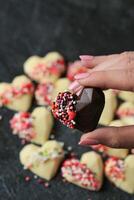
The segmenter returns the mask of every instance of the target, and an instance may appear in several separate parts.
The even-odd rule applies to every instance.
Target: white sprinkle
[[[67,149],[68,151],[72,151],[73,148],[70,146],[68,146]]]
[[[54,133],[53,135],[52,133],[50,136],[50,139],[54,139],[55,137]]]

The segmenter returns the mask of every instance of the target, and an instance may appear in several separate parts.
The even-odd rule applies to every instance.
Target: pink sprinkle
[[[91,55],[81,55],[79,56],[82,61],[91,61],[94,57]]]
[[[47,188],[51,185],[47,182],[45,184],[44,182],[44,187]]]
[[[28,176],[26,176],[25,179],[26,182],[28,182],[32,179]]]

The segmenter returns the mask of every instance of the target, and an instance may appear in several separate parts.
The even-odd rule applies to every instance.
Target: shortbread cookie
[[[35,92],[35,98],[38,105],[43,105],[47,106],[51,105],[52,101],[53,94],[55,86],[54,87],[54,83],[50,82],[46,82],[48,83],[43,83],[38,85]]]
[[[116,119],[118,120],[114,120],[110,122],[109,126],[115,126],[119,127],[124,126],[124,124],[122,120],[120,119]]]
[[[128,116],[134,116],[134,103],[130,102],[125,102],[121,104],[118,109],[116,113],[117,113],[117,114],[120,118]]]
[[[121,118],[121,119],[125,126],[134,125],[134,116],[127,116],[129,117],[125,117]]]
[[[121,91],[118,93],[118,97],[123,100],[126,101],[134,103],[134,92],[125,91]]]
[[[128,154],[129,150],[127,149],[123,149],[111,148],[107,146],[100,144],[98,145],[91,145],[91,148],[103,154],[103,156],[113,156],[119,158],[125,158]]]
[[[113,120],[115,112],[117,105],[117,101],[115,93],[111,90],[106,90],[105,92],[104,90],[105,98],[105,105],[101,116],[99,122],[99,124],[104,125],[109,125],[109,123]]]
[[[59,53],[55,52],[49,52],[45,57],[33,56],[32,56],[25,61],[24,66],[24,70],[27,75],[32,79],[40,83],[49,82],[55,82],[62,74],[65,70],[65,64],[64,59]]]
[[[100,89],[96,89],[84,88],[80,97],[70,92],[65,92],[59,93],[55,101],[53,102],[52,107],[52,111],[55,117],[56,118],[60,120],[63,124],[70,128],[74,128],[78,129],[83,132],[86,132],[91,131],[96,128],[97,125],[102,111],[104,106],[104,96],[101,90]]]
[[[84,66],[83,65],[81,61],[78,60],[73,63],[70,63],[67,69],[67,78],[71,81],[75,80],[74,79],[74,76],[79,73],[84,73],[88,71],[88,68]]]
[[[105,163],[105,173],[108,179],[113,183],[119,188],[129,193],[134,194],[134,176],[133,178],[134,170],[134,155],[129,155],[124,159],[126,160],[122,160],[117,158],[112,157],[108,159]]]
[[[90,190],[97,191],[101,188],[103,181],[103,163],[101,157],[97,153],[93,152],[88,152],[83,154],[80,161],[79,160],[74,158],[66,160],[63,164],[61,169],[62,171],[62,176],[68,181],[83,188]]]
[[[53,100],[56,98],[59,92],[64,92],[68,90],[70,83],[69,79],[65,78],[62,78],[58,79],[55,83],[55,88],[53,94]]]
[[[9,83],[4,83],[6,82],[0,83],[0,106],[5,106],[10,109],[18,111],[26,111],[30,108],[33,95],[34,89],[34,87],[31,81],[26,76],[23,75],[15,77],[11,84]]]
[[[24,164],[24,169],[28,169],[34,173],[35,174],[47,180],[51,180],[56,174],[61,163],[64,157],[63,143],[58,142],[54,140],[50,140],[52,141],[48,141],[41,147],[37,146],[33,144],[29,144],[24,147],[20,152],[20,161],[23,166]]]
[[[70,81],[66,78],[62,78],[58,79],[55,83],[50,82],[44,83],[38,85],[36,90],[35,93],[35,97],[38,105],[43,105],[47,106],[51,105],[52,102],[55,98],[59,92],[62,92],[67,90],[70,84]]]
[[[53,126],[53,118],[50,112],[44,107],[36,107],[31,114],[27,112],[24,112],[16,113],[10,121],[10,125],[14,135],[18,135],[20,139],[25,139],[26,141],[30,141],[37,144],[44,144],[45,141],[48,140],[50,134]]]

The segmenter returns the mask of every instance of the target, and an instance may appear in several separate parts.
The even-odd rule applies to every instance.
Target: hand
[[[105,56],[82,56],[80,57],[84,65],[88,66],[88,71],[87,73],[77,74],[75,77],[75,81],[71,84],[70,89],[75,93],[79,94],[83,87],[98,87],[104,89],[116,89],[123,90],[134,91],[134,52],[124,52],[124,53]],[[83,145],[87,145],[102,144],[112,147],[119,148],[130,148],[134,147],[134,126],[129,126],[127,127],[113,127],[101,128],[89,133],[85,134],[82,136],[79,144]]]

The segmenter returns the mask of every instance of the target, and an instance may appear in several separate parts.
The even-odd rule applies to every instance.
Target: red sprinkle
[[[11,103],[12,99],[15,98],[19,97],[25,94],[33,94],[34,90],[34,87],[32,83],[30,82],[25,84],[24,84],[19,88],[12,87],[10,88],[12,89],[6,90],[2,93],[0,95],[0,106],[3,106],[8,104]]]
[[[19,137],[19,138],[23,139],[22,142],[23,145],[26,141],[31,141],[36,135],[36,133],[34,131],[33,122],[32,124],[33,118],[32,119],[31,114],[27,112],[18,112],[20,113],[16,113],[10,121],[10,126],[13,131],[14,136],[15,135],[18,135]]]
[[[44,84],[39,84],[35,92],[35,96],[38,104],[41,105],[49,105],[53,102],[51,102],[52,94],[54,87],[53,83],[42,83]]]
[[[64,72],[65,68],[65,64],[64,59],[59,59],[53,62],[45,63],[38,63],[34,68],[32,72],[32,77],[36,78],[39,75],[43,76],[50,75],[57,75],[55,76],[59,75],[58,76],[62,74]]]
[[[112,157],[108,159],[105,163],[105,168],[106,174],[116,180],[117,179],[125,180],[123,179],[125,179],[125,175],[124,171],[125,173],[124,169],[125,171],[124,165],[124,161],[118,158]]]
[[[79,160],[78,160],[74,158],[70,159],[64,161],[61,169],[62,173],[62,175],[65,179],[67,175],[71,176],[74,181],[78,182],[83,186],[88,188],[88,187],[92,190],[98,190],[100,186],[100,184],[99,180],[97,180],[94,173],[88,168],[87,168],[86,164],[80,163]]]
[[[88,72],[87,71],[88,68],[83,66],[82,62],[78,60],[78,61],[73,62],[75,63],[70,63],[68,67],[67,76],[69,80],[73,81],[74,79],[74,77],[76,74]]]

